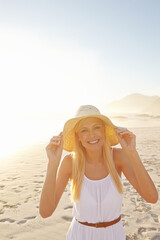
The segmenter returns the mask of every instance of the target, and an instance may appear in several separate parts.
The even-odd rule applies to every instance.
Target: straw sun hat
[[[77,123],[81,120],[85,118],[91,117],[95,117],[102,120],[105,124],[106,132],[106,136],[107,136],[111,146],[119,144],[118,143],[118,139],[114,130],[115,129],[118,127],[114,125],[109,118],[101,114],[99,110],[95,107],[91,105],[82,105],[78,110],[74,118],[71,119],[66,122],[64,126],[63,133],[63,149],[67,151],[72,152],[74,149],[74,137],[75,131],[74,129]]]

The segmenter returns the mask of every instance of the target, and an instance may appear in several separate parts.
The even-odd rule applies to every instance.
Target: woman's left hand
[[[137,150],[136,149],[136,138],[135,134],[134,134],[127,129],[128,128],[124,128],[118,127],[120,128],[116,128],[115,130],[117,137],[119,141],[119,142],[124,150],[133,151]]]

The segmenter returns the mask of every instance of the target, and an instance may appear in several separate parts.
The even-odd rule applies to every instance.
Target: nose
[[[89,132],[89,136],[92,138],[95,137],[95,133],[94,130],[91,129]]]

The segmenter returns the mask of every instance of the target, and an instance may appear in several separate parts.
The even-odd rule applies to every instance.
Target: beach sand
[[[47,143],[42,143],[29,148],[9,157],[4,158],[3,161],[8,161],[9,164],[0,169],[0,240],[7,240],[11,239],[18,240],[26,240],[30,239],[37,240],[64,240],[72,218],[72,205],[70,199],[70,183],[68,184],[56,210],[52,216],[46,219],[41,218],[38,212],[40,195],[45,177],[48,162],[45,151],[45,147]],[[124,197],[122,211],[122,219],[125,231],[127,236],[126,240],[135,239],[156,240],[160,239],[160,209],[159,201],[155,204],[146,203],[136,192],[123,175]],[[145,166],[154,182],[159,192],[160,192],[160,127],[151,127],[147,128],[131,128],[129,129],[137,135],[137,149]]]

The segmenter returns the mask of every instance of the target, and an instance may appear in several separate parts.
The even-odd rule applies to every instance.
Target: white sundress
[[[119,194],[114,183],[110,174],[108,176],[102,179],[98,180],[92,180],[88,178],[84,175],[84,179],[82,185],[81,193],[79,201],[74,202],[73,209],[73,218],[67,233],[66,240],[125,240],[126,238],[122,223],[122,220],[115,224],[104,228],[99,228],[87,226],[80,223],[78,221],[91,223],[112,221],[118,218],[121,214],[123,194]],[[113,148],[112,150],[112,156],[113,154]],[[78,220],[76,222],[75,218]]]

